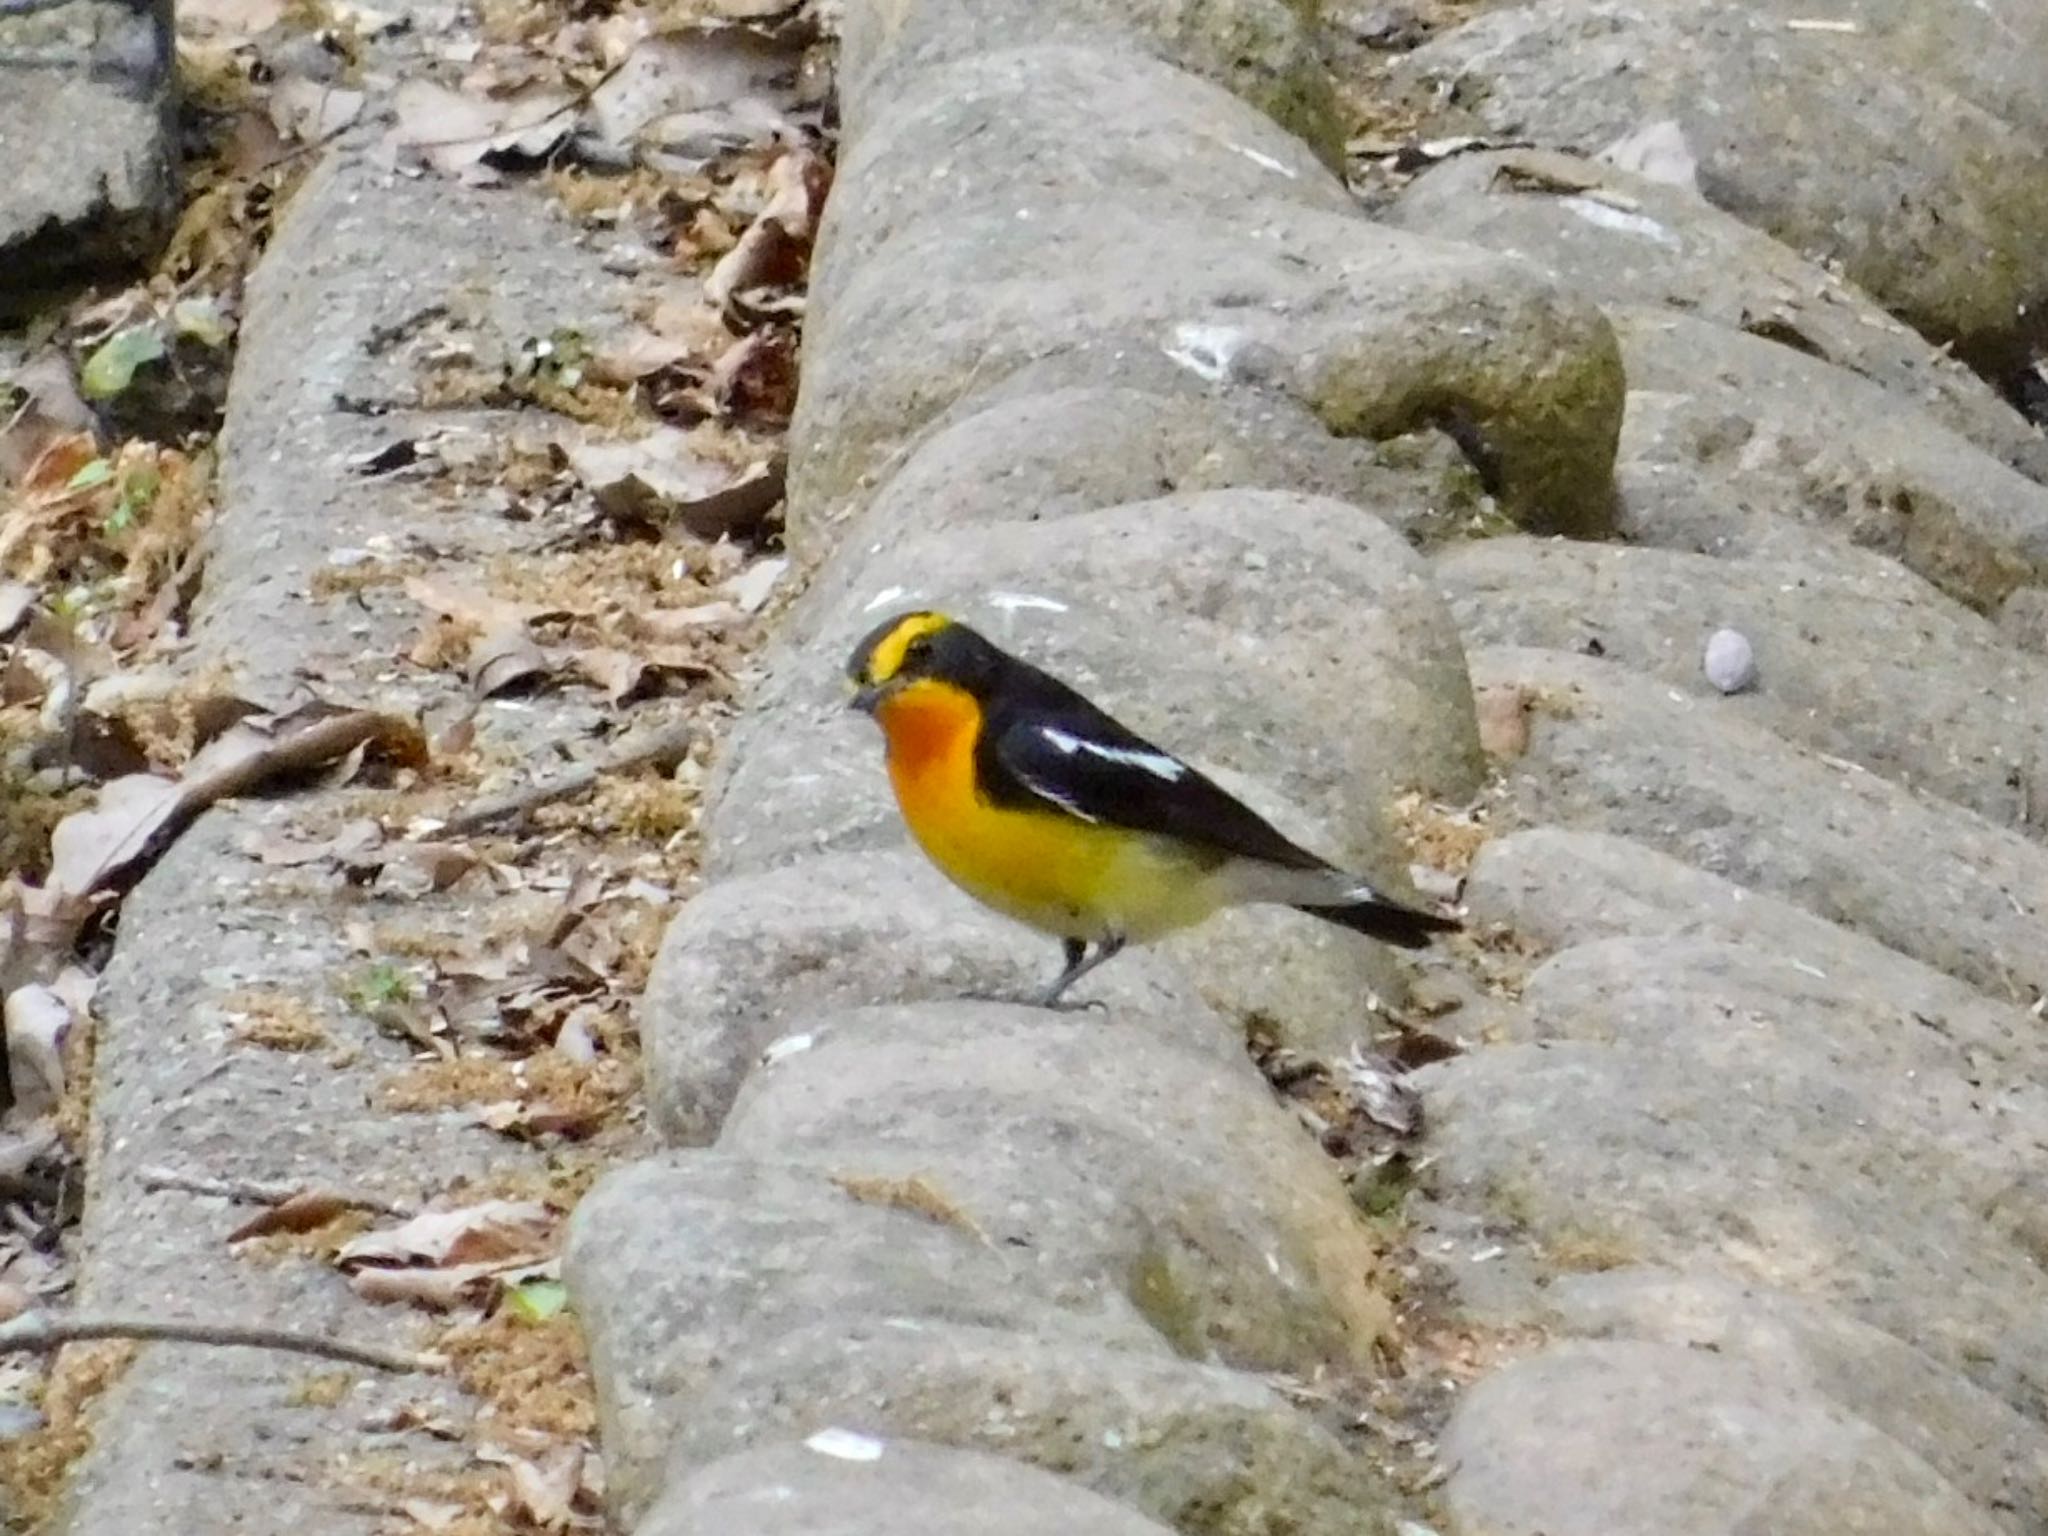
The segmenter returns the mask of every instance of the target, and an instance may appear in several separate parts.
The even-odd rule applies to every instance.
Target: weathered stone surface
[[[2048,479],[2048,440],[1978,376],[1887,315],[1867,295],[1762,233],[1678,188],[1568,154],[1522,150],[1457,156],[1414,181],[1389,213],[1400,226],[1433,236],[1463,240],[1535,261],[1553,277],[1603,304],[1675,308],[1701,321],[1745,331],[1849,370],[1882,387],[1899,407],[1914,408],[2036,480]]]
[[[1562,148],[1597,151],[1661,119],[1680,125],[1707,199],[1810,257],[1838,262],[1846,275],[1935,341],[1954,341],[1967,358],[2000,374],[2020,365],[2041,333],[2048,290],[2048,254],[2032,233],[2048,221],[2048,164],[2002,120],[1923,74],[1829,32],[1785,27],[1781,18],[1706,0],[1540,0],[1490,13],[1418,50],[1403,63],[1408,79],[1451,87],[1487,127]]]
[[[130,5],[111,0],[82,2],[19,18],[0,17],[0,50],[62,54],[69,64],[42,68],[0,58],[0,159],[9,167],[0,192],[0,315],[18,315],[51,286],[146,263],[169,233],[177,211],[177,156],[171,71],[172,19],[169,0]]]
[[[840,73],[851,137],[857,141],[878,108],[897,97],[907,76],[962,57],[1046,42],[1135,47],[1223,85],[1307,143],[1330,165],[1341,164],[1343,133],[1329,76],[1323,68],[1313,36],[1313,0],[983,0],[877,0],[848,6],[843,26]]]
[[[1613,944],[1669,945],[1676,956],[1696,944],[1736,946],[1759,956],[1783,956],[1801,976],[1897,1013],[1956,1045],[1974,1073],[2001,1090],[2031,1092],[2041,1043],[2039,1030],[2025,1009],[1995,999],[1912,958],[1779,899],[1748,890],[1625,838],[1546,827],[1517,832],[1483,847],[1464,893],[1477,923],[1502,923],[1546,950]]]
[[[1161,499],[1043,522],[934,534],[875,551],[859,584],[828,585],[830,612],[814,611],[797,646],[776,657],[750,717],[736,729],[731,763],[708,816],[715,873],[765,867],[814,849],[893,844],[901,839],[872,725],[846,709],[842,659],[885,612],[930,604],[954,613],[1087,693],[1136,730],[1199,762],[1329,856],[1393,884],[1406,864],[1382,822],[1386,803],[1409,786],[1455,799],[1475,786],[1481,766],[1463,659],[1448,611],[1422,563],[1391,528],[1358,508],[1314,498],[1263,492],[1221,492]]]
[[[795,1438],[837,1425],[988,1450],[1056,1472],[1191,1536],[1392,1536],[1400,1504],[1375,1469],[1257,1378],[1215,1366],[1068,1343],[1056,1334],[1024,1335],[940,1321],[907,1328],[885,1321],[819,1325],[739,1361],[697,1405],[674,1462],[682,1470],[731,1453],[735,1440]]]
[[[481,373],[517,369],[523,345],[563,328],[596,337],[623,317],[628,296],[553,204],[537,203],[530,218],[505,218],[502,192],[389,176],[356,155],[324,161],[303,184],[246,292],[246,330],[290,339],[288,346],[244,348],[236,360],[221,443],[223,487],[234,511],[212,529],[194,636],[197,662],[232,665],[241,696],[283,705],[302,698],[301,663],[310,656],[350,656],[370,645],[366,623],[395,650],[419,623],[420,606],[390,582],[313,601],[312,584],[334,551],[412,534],[418,516],[399,488],[365,479],[353,465],[411,430],[452,424],[421,412],[448,353]],[[494,517],[460,529],[465,549],[487,555],[517,544],[516,525]]]
[[[1716,1267],[1834,1304],[1912,1344],[2023,1410],[2041,1400],[2048,1329],[2037,1306],[2040,1254],[2025,1225],[2039,1222],[2038,1193],[2010,1181],[2032,1155],[2013,1150],[2039,1122],[2038,1103],[2008,1123],[1987,1107],[1980,1129],[1939,1124],[1940,1104],[1887,1093],[1875,1072],[1844,1071],[1820,1048],[1773,1053],[1778,1034],[1737,1026],[1710,1040],[1696,1027],[1674,1042],[1599,1044],[1581,1040],[1497,1047],[1424,1070],[1418,1079],[1431,1115],[1427,1188],[1445,1204],[1507,1220],[1555,1267],[1655,1264]]]
[[[1916,795],[1869,773],[1801,751],[1725,707],[1728,700],[1687,699],[1658,682],[1587,657],[1551,651],[1475,651],[1474,682],[1517,684],[1544,692],[1551,702],[1534,714],[1530,751],[1508,771],[1512,792],[1525,817],[1642,839],[1745,886],[1785,897],[2001,996],[2048,986],[2048,962],[2040,954],[2040,921],[2048,902],[2048,852],[2021,834]]]
[[[930,1177],[1001,1250],[1017,1249],[1053,1273],[1120,1277],[1147,1318],[1183,1353],[1261,1369],[1314,1369],[1316,1362],[1365,1359],[1388,1318],[1386,1301],[1370,1284],[1377,1254],[1327,1162],[1246,1059],[1221,1064],[1211,1053],[1124,1031],[1094,1017],[982,1004],[840,1012],[814,1030],[815,1044],[749,1079],[720,1138],[721,1150],[835,1161],[865,1175]]]
[[[1245,1536],[1376,1531],[1385,1493],[1371,1473],[1249,1375],[1174,1358],[1157,1326],[1176,1304],[1171,1263],[1125,1269],[1109,1248],[1087,1264],[1037,1244],[1038,1222],[1074,1221],[1029,1192],[1016,1208],[988,1203],[944,1165],[912,1170],[944,1208],[920,1210],[887,1194],[885,1152],[847,1146],[797,1167],[686,1153],[612,1174],[583,1203],[573,1225],[567,1272],[591,1341],[604,1417],[610,1497],[628,1523],[656,1496],[666,1464],[684,1477],[747,1446],[801,1437],[832,1427],[995,1450],[1066,1474],[1183,1528]],[[1036,1170],[1060,1182],[1087,1171],[1057,1153]],[[1251,1288],[1282,1289],[1261,1260]],[[1216,1197],[1184,1190],[1182,1207]]]
[[[1889,1112],[1907,1116],[1930,1138],[1949,1138],[1946,1157],[1974,1164],[1970,1175],[1983,1181],[1970,1200],[1983,1207],[2024,1183],[2025,1164],[2048,1127],[2048,1042],[2020,1008],[1987,1002],[1928,1017],[1904,1005],[1889,986],[1863,970],[1824,971],[1789,954],[1724,939],[1624,936],[1577,945],[1554,957],[1530,976],[1512,1032],[1530,1040],[1572,1040],[1709,1052],[1728,1039],[1731,1050],[1827,1071]]]
[[[1338,215],[1355,215],[1355,205],[1342,183],[1296,138],[1218,86],[1124,47],[1038,46],[977,53],[919,75],[875,114],[842,158],[820,236],[819,278],[810,292],[807,314],[828,314],[844,282],[894,234],[923,222],[985,212],[1008,216],[1051,191],[1078,198],[1102,188],[1191,213],[1266,199],[1292,201]]]
[[[1783,346],[1667,311],[1617,308],[1614,317],[1628,367],[1634,409],[1646,392],[1661,396],[1656,434],[1631,431],[1631,460],[1706,466],[1720,488],[1704,500],[1684,494],[1691,477],[1680,476],[1673,496],[1637,496],[1635,479],[1621,516],[1624,530],[1639,541],[1725,553],[1746,553],[1759,512],[1810,522],[1895,558],[1962,602],[1991,613],[2014,589],[2048,582],[2048,488],[2008,467],[1878,386]]]
[[[1461,1531],[1500,1536],[1777,1536],[1936,1536],[1936,1532],[1994,1536],[2002,1529],[1906,1448],[1820,1398],[1770,1382],[1749,1365],[1698,1351],[1645,1343],[1565,1344],[1483,1379],[1465,1398],[1443,1437],[1442,1454],[1452,1471],[1443,1496]]]
[[[793,1020],[828,1016],[836,1009],[890,1002],[953,1001],[970,992],[1021,998],[1050,981],[1060,963],[1057,943],[987,911],[951,887],[921,855],[903,848],[822,855],[773,870],[715,882],[683,909],[666,932],[640,1013],[651,1111],[667,1138],[688,1143],[712,1141],[741,1083],[768,1047],[794,1029]],[[1123,1028],[1160,1028],[1196,1043],[1212,1043],[1222,1059],[1241,1054],[1242,1034],[1206,1010],[1187,978],[1149,949],[1124,956],[1089,979],[1085,994],[1113,1006]]]
[[[773,1446],[726,1458],[679,1482],[636,1529],[636,1536],[896,1536],[956,1536],[969,1528],[980,1536],[1167,1536],[1168,1529],[1074,1484],[997,1456],[939,1448],[910,1440],[821,1440],[822,1450],[800,1445]]]
[[[1114,382],[1117,354],[1165,352],[1213,382],[1277,388],[1301,400],[1334,433],[1382,438],[1456,420],[1495,470],[1503,504],[1515,517],[1541,529],[1597,535],[1611,520],[1611,464],[1621,405],[1621,375],[1608,326],[1588,303],[1562,294],[1521,263],[1277,200],[1194,213],[1138,194],[1105,202],[1054,186],[999,210],[945,217],[902,230],[854,273],[806,336],[813,356],[792,434],[792,503],[823,508],[860,494],[918,432],[951,406],[1036,361],[1078,351],[1100,360],[1104,382]]]
[[[1161,365],[1179,376],[1164,388],[1086,385],[994,398],[979,393],[925,437],[869,501],[859,504],[859,541],[850,558],[828,564],[817,580],[827,594],[858,580],[865,565],[859,551],[879,552],[920,534],[1054,519],[1163,495],[1238,488],[1285,490],[1349,501],[1405,531],[1441,510],[1456,494],[1449,474],[1395,470],[1382,464],[1378,444],[1332,436],[1300,403],[1275,394],[1213,392],[1162,359]],[[803,524],[794,535],[808,545],[826,545],[836,530],[821,522]],[[828,600],[812,597],[793,618],[797,639],[810,632],[807,614]],[[838,517],[857,509],[843,504],[816,510]]]
[[[276,1320],[330,1336],[416,1348],[426,1321],[406,1308],[368,1308],[330,1265],[255,1263],[223,1241],[248,1212],[225,1199],[156,1187],[146,1170],[329,1189],[418,1203],[466,1179],[538,1177],[542,1154],[485,1133],[465,1111],[394,1115],[382,1091],[414,1056],[345,1000],[367,957],[352,934],[473,932],[480,921],[473,888],[417,897],[348,888],[330,865],[267,865],[243,849],[367,813],[360,787],[316,786],[216,807],[180,837],[123,903],[118,944],[97,995],[90,1168],[78,1300],[106,1314],[248,1323]],[[220,664],[248,698],[303,703],[309,676],[326,699],[405,711],[475,707],[459,677],[415,668],[394,682],[392,660],[417,632],[422,611],[392,584],[318,596],[313,580],[336,550],[386,541],[445,576],[485,585],[484,558],[548,537],[415,480],[358,475],[349,459],[421,429],[422,352],[461,336],[489,363],[516,358],[519,342],[626,301],[539,188],[479,190],[389,178],[343,148],[307,181],[250,285],[224,436],[225,470],[207,574],[192,611],[199,670]],[[458,1420],[473,1410],[452,1378],[369,1375],[337,1402],[307,1391],[308,1361],[275,1351],[150,1344],[95,1415],[93,1451],[80,1463],[59,1527],[72,1536],[208,1536],[221,1531],[298,1529],[370,1536],[386,1517],[336,1466],[365,1449],[364,1424],[411,1402]],[[501,762],[532,741],[567,747],[601,707],[550,696],[479,714],[478,741]],[[264,1050],[238,1030],[255,1011],[284,1006],[320,1028],[330,1050]],[[402,1454],[431,1474],[468,1453],[417,1435]],[[504,419],[466,412],[433,425],[477,432]]]
[[[1630,1269],[1559,1277],[1548,1292],[1554,1325],[1597,1338],[1641,1339],[1741,1360],[1775,1382],[1819,1393],[1903,1445],[2011,1529],[2026,1530],[2034,1512],[2048,1507],[2048,1436],[2038,1424],[1901,1341],[1826,1307],[1790,1295],[1707,1273]]]
[[[1830,18],[1855,25],[1858,37],[1909,72],[1940,81],[1955,92],[2016,126],[2020,142],[2038,145],[2048,141],[2048,81],[2036,66],[2048,46],[2048,14],[2025,0],[1973,0],[1968,6],[1930,7],[1915,0],[1847,0],[1830,11]],[[1803,0],[1750,0],[1751,7],[1784,22],[1813,19]]]
[[[2033,764],[2048,760],[2048,667],[2007,647],[1992,623],[1948,600],[1893,562],[1845,549],[1825,564],[1720,558],[1664,550],[1502,538],[1451,548],[1436,563],[1468,644],[1590,651],[1703,698],[1716,693],[1703,670],[1703,647],[1715,630],[1729,625],[1749,639],[1758,668],[1754,686],[1718,711],[1969,807],[1995,823],[2025,829]]]
[[[987,911],[950,886],[921,855],[905,848],[824,855],[716,883],[686,906],[666,933],[640,1011],[651,1113],[667,1138],[690,1144],[712,1140],[744,1076],[799,1017],[885,1002],[954,1001],[966,994],[1024,998],[1056,975],[1059,951],[1053,941]],[[1089,979],[1079,995],[1112,1007],[1125,1028],[1157,1029],[1234,1061],[1242,1055],[1245,1021],[1255,1018],[1281,1042],[1324,1055],[1339,1054],[1371,1032],[1370,999],[1397,1007],[1406,995],[1405,977],[1387,951],[1344,930],[1282,910],[1223,913],[1196,931],[1130,952]]]
[[[1030,1334],[1054,1330],[1075,1344],[1090,1343],[1143,1355],[1168,1353],[1114,1276],[1081,1277],[1008,1258],[967,1230],[879,1200],[859,1201],[832,1178],[863,1176],[861,1167],[770,1162],[691,1152],[630,1165],[605,1178],[577,1209],[568,1250],[568,1274],[593,1352],[610,1474],[609,1490],[618,1507],[633,1512],[650,1502],[678,1424],[735,1359],[771,1351],[776,1341],[808,1328],[873,1320],[933,1318]]]

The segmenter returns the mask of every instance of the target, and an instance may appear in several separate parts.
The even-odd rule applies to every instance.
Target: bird
[[[1223,908],[1255,903],[1279,903],[1404,949],[1419,949],[1460,922],[1401,902],[1293,842],[1194,767],[1126,727],[1067,684],[944,613],[921,608],[883,620],[861,639],[846,664],[851,706],[874,717],[885,739],[887,771],[902,818],[922,851],[951,881],[987,907],[1060,940],[1065,967],[1046,989],[1025,1001],[1060,1009],[1068,989],[1126,948],[1196,925]]]

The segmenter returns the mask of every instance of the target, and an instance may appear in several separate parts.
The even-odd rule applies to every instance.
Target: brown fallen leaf
[[[268,866],[295,867],[331,859],[347,867],[363,865],[383,842],[383,828],[372,818],[356,818],[345,823],[330,837],[312,841],[302,841],[283,831],[256,833],[244,840],[242,850]]]
[[[534,1461],[500,1445],[484,1444],[476,1452],[478,1461],[506,1467],[512,1489],[512,1512],[543,1531],[564,1530],[573,1516],[576,1497],[582,1481],[584,1453],[581,1447],[573,1444],[556,1446]]]
[[[586,679],[605,692],[608,702],[622,703],[638,694],[646,678],[646,665],[632,652],[610,647],[584,647],[569,653],[569,664]]]
[[[552,1242],[555,1216],[545,1204],[498,1199],[449,1210],[425,1212],[393,1228],[366,1233],[348,1242],[337,1255],[336,1263],[345,1270],[371,1265],[453,1267],[484,1263],[502,1264],[538,1258]]]
[[[467,675],[472,691],[480,698],[494,697],[516,688],[528,686],[547,676],[550,666],[547,656],[532,638],[523,623],[485,630],[470,646],[467,661]]]
[[[402,84],[391,100],[396,122],[385,142],[394,149],[411,151],[443,175],[458,176],[483,162],[533,161],[551,152],[575,126],[575,97],[550,89],[528,89],[497,98],[464,94],[417,78]]]
[[[640,39],[590,98],[589,131],[619,159],[639,151],[661,151],[704,158],[724,145],[770,138],[791,102],[801,51],[748,29],[699,27],[688,31],[671,31]]]
[[[105,784],[93,808],[65,818],[52,832],[50,890],[81,898],[114,888],[152,861],[206,807],[279,778],[305,773],[345,757],[359,746],[373,745],[409,767],[425,764],[424,741],[416,727],[396,717],[366,710],[337,710],[318,704],[282,717],[249,717],[238,722],[196,754],[177,781],[153,775],[131,775]]]
[[[499,1289],[507,1266],[494,1263],[479,1263],[445,1268],[398,1268],[375,1266],[362,1268],[349,1274],[348,1281],[351,1290],[362,1299],[377,1303],[400,1303],[435,1310],[451,1310],[458,1307],[486,1303]]]
[[[7,1065],[15,1115],[32,1120],[55,1111],[65,1089],[66,1077],[63,1059],[63,1041],[76,1020],[72,1007],[54,987],[32,982],[8,993],[3,1008]]]
[[[738,296],[755,288],[789,286],[802,281],[818,218],[830,189],[831,170],[824,158],[806,150],[794,150],[781,157],[769,170],[770,200],[732,249],[721,257],[703,283],[706,302],[729,312]]]
[[[6,381],[23,394],[20,404],[0,418],[0,482],[21,485],[28,482],[30,471],[52,445],[60,441],[82,439],[87,461],[97,452],[93,437],[98,420],[79,394],[70,358],[63,350],[50,347],[10,373]]]
[[[275,1233],[304,1233],[317,1230],[344,1214],[358,1208],[355,1202],[344,1196],[330,1192],[311,1190],[299,1192],[276,1204],[263,1209],[228,1234],[225,1241],[232,1243]]]
[[[659,643],[672,643],[701,638],[712,630],[744,620],[746,614],[735,602],[715,601],[687,608],[656,608],[627,613],[625,617],[626,628],[637,637]]]
[[[796,340],[786,329],[761,329],[748,334],[726,350],[713,365],[705,387],[719,416],[763,426],[786,425],[793,413],[798,383]]]
[[[460,580],[434,575],[409,577],[403,589],[417,603],[435,613],[486,632],[528,624],[544,618],[566,616],[571,610],[500,598]]]
[[[786,464],[781,455],[743,468],[702,454],[683,431],[663,427],[639,439],[620,441],[573,441],[557,445],[565,461],[591,493],[600,510],[617,520],[661,525],[673,522],[704,538],[752,532],[782,498]]]
[[[421,1499],[405,1499],[399,1505],[400,1511],[422,1529],[432,1534],[449,1530],[469,1512],[466,1505]]]
[[[358,121],[366,101],[365,93],[293,76],[271,84],[267,106],[271,122],[285,139],[314,145],[337,135]]]

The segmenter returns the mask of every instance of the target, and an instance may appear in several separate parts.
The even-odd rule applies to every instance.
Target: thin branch
[[[540,807],[578,794],[592,787],[601,777],[648,764],[671,767],[687,753],[696,733],[688,724],[675,724],[625,738],[611,753],[520,789],[481,799],[449,818],[440,831],[455,834],[471,833],[500,820],[520,817]]]
[[[313,1186],[222,1179],[187,1173],[167,1167],[150,1167],[140,1170],[139,1181],[146,1192],[175,1191],[222,1198],[241,1203],[276,1207],[309,1192],[327,1195],[350,1208],[371,1211],[406,1220],[418,1213],[418,1206],[403,1202]]]
[[[0,1324],[0,1354],[12,1352],[50,1353],[70,1343],[109,1339],[124,1339],[247,1347],[298,1353],[399,1373],[436,1372],[446,1364],[442,1357],[391,1350],[288,1330],[177,1320],[53,1316],[32,1310]]]

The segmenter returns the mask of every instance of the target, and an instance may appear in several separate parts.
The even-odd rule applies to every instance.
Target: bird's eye
[[[932,648],[929,638],[921,635],[911,640],[906,646],[903,653],[902,666],[907,667],[919,665],[931,659]]]

